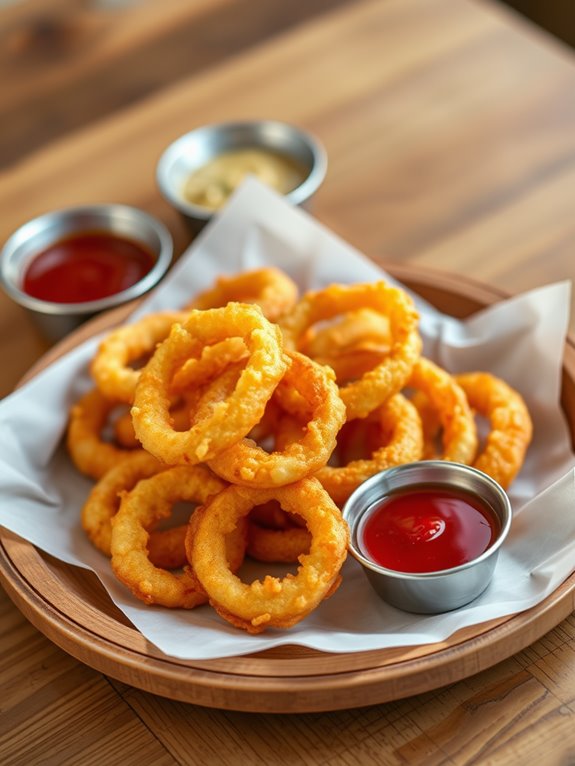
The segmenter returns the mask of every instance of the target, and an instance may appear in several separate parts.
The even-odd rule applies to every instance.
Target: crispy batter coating
[[[293,484],[269,490],[256,489],[231,485],[200,509],[192,542],[189,548],[190,565],[198,585],[208,596],[210,603],[223,618],[250,633],[258,633],[268,628],[289,628],[300,621],[321,603],[339,585],[340,571],[347,554],[349,531],[338,509],[316,479],[304,479]],[[226,558],[225,538],[254,507],[273,499],[278,500],[286,512],[300,515],[305,519],[311,538],[309,553],[300,556],[297,574],[288,574],[282,579],[270,576],[246,584],[230,571]]]
[[[301,432],[294,439],[285,441],[281,449],[267,452],[250,439],[244,439],[231,446],[208,462],[212,470],[227,481],[241,485],[267,488],[292,483],[310,475],[327,463],[336,443],[337,435],[345,419],[345,407],[339,396],[338,389],[331,372],[325,367],[317,364],[307,357],[297,352],[288,352],[290,363],[281,384],[297,392],[304,400],[310,414]]]
[[[189,304],[188,308],[195,309],[207,309],[225,306],[229,302],[255,303],[260,306],[265,317],[272,321],[276,321],[279,317],[292,308],[298,297],[298,287],[284,272],[272,267],[265,267],[230,276],[220,276],[213,287],[201,293]]]
[[[311,537],[307,529],[299,526],[291,525],[284,529],[272,529],[259,525],[250,519],[248,524],[247,543],[247,555],[259,561],[269,563],[281,562],[290,563],[297,562],[300,556],[309,552]]]
[[[184,392],[203,383],[210,381],[224,370],[228,365],[239,362],[247,358],[249,351],[241,337],[231,337],[211,345],[204,346],[199,357],[187,359],[179,369],[175,371],[171,384],[172,393]]]
[[[182,572],[172,572],[154,565],[150,560],[148,547],[150,530],[161,520],[169,517],[176,502],[204,503],[223,489],[224,484],[207,469],[201,466],[178,466],[167,469],[137,483],[131,491],[122,494],[120,508],[112,520],[111,557],[112,568],[118,579],[126,585],[136,597],[148,604],[157,604],[172,608],[192,608],[206,601],[205,596],[196,589],[186,570]],[[245,538],[240,530],[236,543],[243,553],[245,549]]]
[[[489,420],[491,427],[482,450],[472,465],[494,478],[504,489],[508,488],[518,473],[524,461],[526,451],[531,441],[533,429],[530,414],[521,395],[504,381],[486,372],[471,372],[455,376],[457,381],[464,391],[472,408]]]
[[[400,392],[408,380],[414,365],[421,352],[422,343],[418,329],[419,317],[412,300],[406,292],[383,281],[351,285],[332,285],[322,290],[309,292],[304,295],[289,314],[280,320],[288,345],[293,348],[300,348],[308,329],[317,323],[347,312],[367,308],[380,312],[388,319],[391,338],[389,351],[380,363],[366,372],[358,379],[340,388],[340,394],[346,406],[348,420],[366,416],[386,401],[392,394]]]
[[[340,466],[324,465],[315,475],[330,495],[336,504],[342,506],[354,490],[364,481],[375,474],[389,467],[421,459],[423,448],[423,436],[420,418],[412,404],[401,394],[395,394],[374,413],[370,415],[370,420],[376,423],[379,436],[376,446],[369,457],[364,459],[359,458]],[[351,421],[352,424],[359,421]]]
[[[147,478],[167,468],[165,464],[161,463],[144,451],[138,451],[109,470],[93,487],[82,509],[81,516],[82,525],[92,543],[107,556],[111,555],[112,520],[119,508],[121,495],[133,489],[140,480]],[[155,566],[170,569],[181,567],[187,562],[184,543],[187,525],[180,525],[168,529],[152,531],[148,543],[149,559]]]
[[[141,479],[148,478],[161,470],[165,470],[166,466],[144,451],[139,451],[131,455],[125,460],[115,465],[94,485],[82,509],[81,518],[83,528],[94,545],[106,555],[111,556],[112,519],[118,511],[120,503],[120,493],[130,491]]]
[[[442,454],[442,446],[439,439],[441,432],[441,423],[438,410],[432,404],[423,391],[418,390],[411,393],[410,400],[417,410],[421,420],[424,445],[422,459],[440,459]]]
[[[192,418],[192,414],[204,390],[200,387],[186,392],[181,395],[173,395],[171,401],[170,412],[171,424],[175,431],[184,431],[190,428]],[[143,448],[135,433],[131,412],[129,410],[114,420],[114,436],[118,445],[127,448]]]
[[[141,374],[136,390],[132,415],[136,435],[146,449],[157,457],[172,465],[186,463],[191,465],[209,460],[221,451],[245,436],[262,418],[268,401],[287,367],[280,329],[264,318],[259,307],[229,302],[224,308],[191,311],[183,325],[173,324],[169,337],[159,345]],[[233,336],[242,336],[250,353],[234,389],[226,400],[220,402],[202,419],[196,418],[189,429],[182,432],[173,430],[170,415],[170,386],[174,373],[190,356],[190,352],[198,342],[205,344],[215,343]]]
[[[335,371],[337,383],[341,386],[360,378],[367,372],[381,363],[390,350],[392,341],[389,319],[384,315],[367,307],[341,315],[324,327],[311,327],[302,340],[301,351],[319,363],[328,365]]]
[[[107,335],[100,344],[97,352],[91,363],[91,374],[101,392],[107,397],[132,404],[136,385],[141,371],[133,368],[131,364],[152,354],[157,344],[166,338],[174,322],[182,320],[186,315],[181,312],[160,312],[147,315],[133,323],[120,326]]]
[[[473,414],[467,400],[465,393],[453,376],[427,358],[422,357],[416,362],[408,385],[424,393],[431,405],[436,410],[442,429],[443,459],[464,464],[471,465],[476,457],[478,445],[477,430]]]
[[[107,398],[95,387],[81,397],[71,408],[66,441],[69,454],[73,462],[80,472],[94,479],[99,479],[110,469],[133,454],[134,450],[117,446],[104,440],[102,432],[110,414],[118,406],[118,402]]]

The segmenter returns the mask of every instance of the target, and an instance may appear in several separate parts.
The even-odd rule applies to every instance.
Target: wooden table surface
[[[175,137],[197,125],[218,120],[270,117],[295,122],[315,132],[328,149],[329,171],[312,210],[317,218],[375,260],[425,266],[467,276],[513,293],[575,275],[575,55],[497,5],[469,0],[316,0],[288,3],[277,0],[168,0],[117,5],[77,0],[23,0],[0,11],[0,242],[34,214],[73,204],[112,201],[133,204],[158,215],[170,227],[180,253],[189,239],[177,216],[160,197],[154,181],[154,166],[163,148]],[[575,764],[575,615],[568,618],[531,647],[485,671],[450,686],[386,704],[339,712],[287,716],[226,712],[170,701],[111,680],[70,657],[36,631],[3,593],[0,597],[0,763],[5,764],[400,764]],[[22,311],[2,295],[0,299],[0,396],[5,396],[47,348]]]

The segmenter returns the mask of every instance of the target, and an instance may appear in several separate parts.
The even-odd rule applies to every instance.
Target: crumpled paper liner
[[[340,589],[295,628],[250,636],[227,624],[207,605],[191,611],[147,607],[137,600],[114,578],[107,560],[89,544],[80,526],[80,509],[92,484],[72,467],[62,444],[69,407],[78,396],[92,386],[87,367],[100,338],[85,342],[0,403],[1,454],[0,459],[0,524],[62,561],[94,570],[115,603],[145,637],[166,654],[183,659],[210,659],[244,654],[284,644],[302,645],[327,652],[351,652],[440,642],[462,628],[528,609],[548,597],[575,569],[575,509],[574,462],[568,429],[559,405],[563,347],[568,325],[571,286],[565,282],[540,288],[485,309],[463,322],[443,315],[417,298],[425,353],[450,371],[488,370],[508,381],[524,395],[534,421],[534,437],[522,471],[509,493],[515,513],[510,535],[502,549],[492,583],[476,601],[453,612],[428,617],[405,613],[384,603],[372,590],[359,564],[348,556]],[[378,267],[300,210],[292,208],[279,196],[251,179],[244,184],[217,219],[205,229],[155,292],[139,307],[132,319],[146,312],[185,305],[192,295],[211,285],[216,276],[266,265],[276,265],[294,278],[303,289],[319,288],[333,282],[358,282],[388,277]],[[261,574],[261,565],[250,564],[245,576]]]

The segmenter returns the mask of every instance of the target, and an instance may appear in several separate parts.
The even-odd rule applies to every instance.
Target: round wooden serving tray
[[[180,661],[162,654],[136,631],[111,601],[94,574],[55,560],[9,532],[0,532],[0,582],[27,618],[53,642],[85,664],[128,684],[165,697],[211,707],[258,712],[294,712],[325,711],[370,705],[421,693],[459,680],[489,667],[528,646],[568,616],[575,607],[575,574],[570,576],[549,598],[530,610],[457,633],[441,644],[408,648],[333,655],[293,646],[236,658],[207,661]],[[498,291],[456,276],[389,265],[387,271],[445,312],[460,318],[506,297]],[[50,352],[27,374],[27,379],[92,334],[120,322],[127,313],[127,309],[110,313],[89,323]],[[565,349],[562,403],[572,434],[575,435],[575,347],[568,341]]]

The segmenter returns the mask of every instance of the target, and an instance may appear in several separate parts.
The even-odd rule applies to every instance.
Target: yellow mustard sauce
[[[307,175],[305,168],[296,161],[285,155],[266,150],[253,148],[234,150],[222,153],[195,171],[186,179],[183,189],[183,195],[186,200],[194,204],[214,211],[222,206],[248,175],[252,175],[265,184],[283,194],[287,194],[299,185]]]

